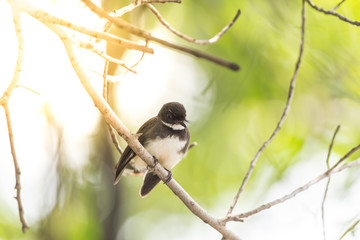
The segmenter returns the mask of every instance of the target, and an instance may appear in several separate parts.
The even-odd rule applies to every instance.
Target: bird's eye
[[[174,118],[173,117],[173,115],[169,113],[168,115],[167,113],[167,117],[170,119]]]

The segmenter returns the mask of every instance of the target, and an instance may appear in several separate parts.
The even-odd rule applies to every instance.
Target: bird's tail
[[[150,193],[153,189],[161,180],[156,174],[154,171],[147,171],[144,177],[143,185],[142,186],[140,190],[140,196],[142,197],[146,197],[146,195]]]

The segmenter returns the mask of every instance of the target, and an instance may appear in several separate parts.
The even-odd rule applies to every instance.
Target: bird
[[[181,161],[187,154],[189,147],[190,137],[190,133],[187,127],[186,112],[185,108],[180,102],[168,102],[162,106],[156,117],[151,118],[142,125],[137,132],[138,140],[151,155],[153,156],[155,163],[160,163],[169,173],[165,183],[171,180],[172,176],[171,169]],[[140,175],[144,173],[143,183],[139,193],[141,197],[146,197],[161,180],[154,171],[154,168],[148,167],[146,163],[139,157],[135,153],[128,145],[124,150],[116,167],[116,170],[114,184],[115,186],[119,181],[121,176],[130,174],[135,175]]]

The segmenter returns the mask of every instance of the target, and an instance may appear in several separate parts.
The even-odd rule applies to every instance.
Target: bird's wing
[[[116,168],[116,172],[115,176],[114,185],[117,184],[125,168],[128,164],[136,155],[132,149],[128,146],[127,146],[121,156]],[[137,133],[140,134],[141,132],[141,134],[138,139],[141,144],[143,145],[146,143],[147,139],[147,134],[143,134],[151,131],[152,126],[159,120],[155,117],[150,119],[142,125],[139,129]]]
[[[114,185],[116,185],[120,179],[121,176],[127,165],[135,156],[135,154],[132,149],[128,146],[127,146],[122,154],[118,164],[117,165],[116,172],[115,176]]]

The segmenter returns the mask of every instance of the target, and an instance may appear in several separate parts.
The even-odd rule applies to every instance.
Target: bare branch
[[[144,53],[143,53],[138,61],[131,66],[131,68],[135,68],[143,59],[145,55]],[[148,40],[146,40],[146,42],[145,46],[149,45],[148,44]]]
[[[342,165],[341,167],[337,168],[336,167],[349,157],[358,150],[360,149],[360,144],[353,148],[346,154],[340,159],[338,161],[334,166],[317,177],[311,180],[303,186],[299,187],[290,193],[282,197],[265,204],[264,204],[259,207],[247,212],[240,214],[226,217],[221,221],[225,222],[232,221],[238,221],[272,207],[276,205],[284,202],[294,197],[298,194],[306,190],[313,185],[326,178],[333,174],[340,172],[344,170],[360,164],[360,159],[351,162],[347,164]]]
[[[22,226],[22,230],[24,234],[29,227],[25,219],[24,213],[24,209],[22,204],[20,175],[21,173],[19,165],[17,160],[14,140],[9,110],[8,105],[9,98],[11,94],[17,85],[22,68],[24,56],[23,57],[24,52],[23,47],[24,49],[24,41],[21,27],[20,22],[20,13],[13,10],[13,19],[15,27],[16,34],[18,41],[18,55],[17,59],[16,66],[12,80],[0,99],[0,104],[4,109],[7,123],[9,139],[13,160],[15,171],[15,175],[16,183],[15,187],[16,191],[16,195],[15,199],[17,200],[19,216]]]
[[[346,0],[343,0],[337,4],[333,9],[330,10],[333,11],[334,11],[338,9]]]
[[[126,65],[126,63],[120,60],[114,58],[108,55],[103,51],[96,48],[93,44],[89,42],[85,43],[83,42],[79,42],[79,45],[80,47],[88,49],[95,53],[107,61],[109,61],[119,65],[123,67],[129,71],[136,74],[137,72],[131,68],[133,68],[134,67],[130,67]],[[143,53],[144,55],[144,52]]]
[[[18,205],[18,209],[20,221],[22,225],[22,230],[25,234],[26,231],[29,227],[26,221],[24,214],[24,210],[22,202],[21,193],[21,186],[20,177],[21,173],[19,164],[18,163],[15,148],[15,146],[13,134],[12,127],[8,105],[6,102],[4,105],[2,105],[5,111],[6,119],[8,128],[9,142],[10,142],[11,152],[13,157],[13,161],[15,169],[15,176],[16,182],[15,187],[16,191],[16,195],[15,199],[17,200]]]
[[[107,82],[108,84],[107,75],[109,65],[109,61],[107,59],[105,62],[103,74],[103,96],[106,102],[107,100]]]
[[[161,15],[157,9],[151,4],[146,4],[147,6],[154,14],[163,25],[170,31],[179,37],[189,42],[195,43],[196,44],[203,45],[212,44],[218,41],[235,22],[239,16],[241,12],[239,9],[231,22],[220,31],[220,32],[210,39],[206,40],[198,40],[181,33],[174,28],[168,23],[166,21]]]
[[[228,68],[235,71],[239,70],[240,66],[238,64],[230,62],[221,58],[211,55],[201,51],[183,46],[169,42],[154,36],[150,33],[134,26],[119,18],[114,17],[109,15],[105,11],[94,4],[89,0],[81,0],[87,7],[101,18],[105,18],[116,25],[120,28],[134,35],[139,36],[167,47],[181,51],[192,55],[199,58],[202,58],[220,65]]]
[[[106,121],[108,123],[114,128],[140,158],[144,160],[149,166],[155,165],[154,170],[161,180],[165,182],[169,172],[163,168],[160,164],[154,164],[154,160],[151,154],[147,152],[137,139],[135,135],[131,133],[116,115],[103,97],[100,96],[96,90],[91,84],[88,77],[80,65],[77,59],[76,49],[73,46],[71,40],[62,29],[54,25],[48,25],[48,27],[54,31],[60,38],[63,42],[71,63],[79,78],[83,86]],[[210,225],[224,236],[224,238],[232,240],[239,239],[235,234],[220,223],[218,219],[214,218],[193,199],[185,191],[174,179],[173,179],[166,183],[166,184],[180,199],[189,209],[192,212],[206,223]]]
[[[108,33],[91,30],[84,27],[79,26],[67,21],[57,17],[55,17],[42,10],[38,9],[35,10],[30,8],[26,11],[28,14],[44,23],[48,23],[60,25],[89,36],[99,39],[101,39],[113,42],[129,49],[132,49],[144,52],[153,54],[154,53],[153,49],[144,46],[128,40]]]
[[[30,88],[23,85],[17,84],[16,87],[20,87],[25,89],[37,95],[40,95],[40,93]]]
[[[256,154],[254,158],[251,162],[248,170],[236,195],[227,213],[228,217],[232,213],[244,188],[254,169],[256,163],[261,154],[277,134],[282,126],[289,111],[294,93],[295,85],[302,59],[304,48],[305,23],[305,5],[303,0],[302,8],[301,21],[301,40],[299,53],[294,72],[292,77],[290,83],[287,100],[286,105],[283,112],[281,117],[275,129],[269,138],[265,141]]]
[[[356,220],[342,235],[339,239],[340,240],[344,238],[348,233],[354,230],[356,226],[360,223],[360,219]]]
[[[333,11],[334,10],[326,10],[319,7],[314,4],[309,0],[306,0],[307,3],[314,9],[327,15],[330,15],[338,17],[341,20],[349,23],[356,26],[360,26],[360,22],[349,19],[342,15],[338,13]]]
[[[109,14],[112,16],[116,17],[120,17],[129,12],[140,6],[150,3],[181,3],[181,1],[177,0],[147,0],[149,1],[143,0],[134,0],[132,3],[115,11],[116,12]]]
[[[107,91],[108,87],[107,86],[108,81],[107,76],[108,71],[109,61],[105,61],[105,64],[103,74],[103,96],[106,102],[107,100]],[[116,137],[114,129],[107,123],[106,123],[108,127],[109,133],[111,137],[113,143],[120,154],[121,155],[122,155],[123,151],[120,146],[118,141]]]
[[[179,0],[134,0],[137,1],[143,4],[152,3],[163,3],[161,4],[168,3],[179,3],[179,4],[183,2]]]
[[[331,178],[331,176],[329,176],[327,182],[323,198],[321,206],[322,216],[322,220],[323,234],[324,240],[326,240],[326,236],[325,221],[325,211],[324,206],[325,208],[325,203],[329,186]],[[329,160],[331,155],[331,153],[335,138],[340,128],[340,125],[338,125],[333,135],[329,148],[327,156],[326,161],[327,170],[329,170],[330,166]]]

